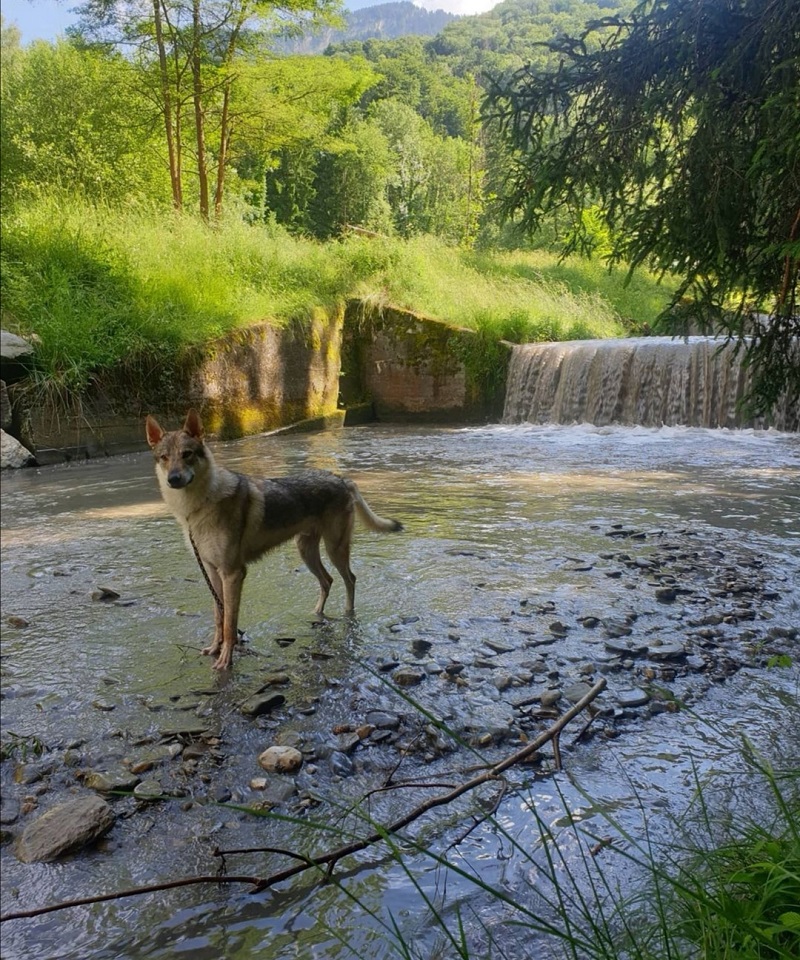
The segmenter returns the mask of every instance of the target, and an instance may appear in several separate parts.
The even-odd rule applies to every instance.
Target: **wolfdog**
[[[215,600],[215,633],[213,642],[201,652],[216,656],[214,668],[221,671],[231,667],[233,650],[238,634],[238,620],[242,589],[248,565],[294,536],[301,557],[321,585],[315,613],[322,616],[333,580],[320,559],[320,539],[324,541],[327,554],[342,577],[346,590],[346,614],[353,614],[356,578],[349,565],[355,513],[369,529],[380,532],[401,531],[403,525],[395,520],[381,518],[371,510],[353,481],[323,470],[307,470],[288,477],[257,479],[218,466],[204,438],[201,420],[195,410],[189,410],[182,429],[166,433],[152,416],[146,418],[146,436],[154,455],[157,478],[164,501],[183,528],[188,543],[197,558]]]

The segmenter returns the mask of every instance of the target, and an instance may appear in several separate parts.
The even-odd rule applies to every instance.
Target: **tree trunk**
[[[201,38],[200,0],[193,0],[193,28],[191,58],[196,139],[198,180],[199,184],[199,206],[201,215],[206,221],[209,217],[209,190],[206,163],[206,152],[203,105],[202,99],[203,91],[200,50]]]
[[[160,0],[153,0],[154,25],[158,54],[162,96],[162,114],[164,120],[173,203],[176,210],[182,209],[182,189],[180,172],[179,143],[176,147],[173,113],[173,107],[167,68],[167,58],[163,35]]]

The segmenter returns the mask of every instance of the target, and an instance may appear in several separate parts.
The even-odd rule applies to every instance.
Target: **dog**
[[[287,477],[258,479],[220,467],[205,441],[199,413],[191,409],[181,430],[166,432],[151,415],[146,418],[146,437],[154,456],[156,474],[164,501],[181,525],[215,599],[215,633],[213,642],[201,652],[217,657],[212,667],[217,670],[229,670],[238,633],[238,619],[243,585],[248,565],[279,545],[294,537],[302,560],[318,580],[321,592],[314,613],[322,616],[333,581],[320,556],[320,539],[324,542],[328,556],[343,579],[346,591],[346,614],[354,614],[356,578],[349,565],[355,514],[369,529],[383,533],[403,530],[401,522],[377,516],[370,508],[353,481],[324,470],[307,470]]]

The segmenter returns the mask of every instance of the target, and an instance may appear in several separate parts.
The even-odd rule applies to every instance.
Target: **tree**
[[[313,24],[330,20],[339,8],[338,0],[189,0],[86,0],[79,9],[82,18],[77,33],[86,42],[130,46],[143,82],[161,113],[167,148],[174,206],[180,210],[184,202],[184,150],[193,152],[198,204],[201,215],[208,220],[212,210],[220,216],[237,118],[234,102],[237,85],[243,70],[257,59],[269,57],[269,40],[287,18]]]
[[[548,214],[560,210],[572,220],[571,247],[580,247],[587,235],[582,225],[584,209],[599,203],[612,235],[611,259],[636,265],[651,263],[682,278],[673,306],[683,303],[705,316],[715,316],[720,329],[744,351],[755,376],[751,399],[757,409],[768,409],[787,388],[791,399],[800,397],[800,366],[797,288],[800,254],[800,0],[645,0],[630,15],[617,15],[591,23],[579,37],[560,37],[546,45],[560,60],[556,70],[523,68],[509,77],[494,79],[485,106],[485,118],[498,125],[512,151],[504,192],[504,212],[533,232]]]
[[[52,44],[40,41],[19,50],[3,28],[2,99],[0,103],[0,143],[2,147],[2,194],[4,201],[12,200],[28,189],[61,187],[94,200],[118,201],[134,195],[163,200],[168,196],[168,186],[163,171],[163,148],[152,128],[150,106],[137,90],[135,73],[130,63],[118,53],[79,50],[65,40]]]

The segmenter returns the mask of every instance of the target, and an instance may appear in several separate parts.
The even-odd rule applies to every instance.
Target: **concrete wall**
[[[279,329],[267,324],[254,325],[162,363],[152,358],[136,357],[114,370],[101,373],[82,397],[36,396],[24,382],[13,385],[12,405],[25,412],[19,438],[44,463],[142,450],[145,445],[144,418],[151,413],[169,430],[181,424],[189,406],[198,408],[208,434],[224,440],[304,423],[319,427],[342,423],[345,406],[358,414],[359,422],[371,416],[385,421],[480,422],[499,419],[502,411],[511,345],[494,342],[469,331],[393,308],[368,308],[354,301],[330,316],[320,311],[311,321]]]
[[[342,355],[341,397],[345,405],[363,401],[372,401],[377,419],[386,421],[481,422],[499,419],[502,413],[511,344],[491,340],[471,331],[390,307],[376,308],[352,301],[346,309]]]

